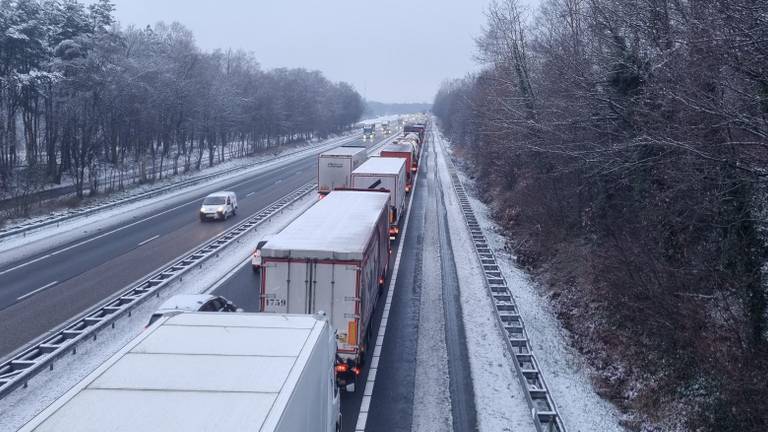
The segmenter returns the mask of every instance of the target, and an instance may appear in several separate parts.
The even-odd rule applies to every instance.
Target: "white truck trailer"
[[[389,221],[390,225],[389,230],[390,239],[396,237],[400,230],[401,219],[404,212],[407,180],[406,175],[406,159],[389,157],[372,157],[355,170],[352,174],[352,188],[359,190],[383,190],[389,192],[389,205],[390,210]]]
[[[318,158],[318,192],[323,195],[328,193],[337,188],[348,188],[351,184],[351,173],[367,159],[367,149],[364,147],[339,147],[320,154]]]
[[[76,431],[80,432],[125,431],[229,431],[296,432],[314,431],[333,432],[340,430],[339,392],[334,380],[336,341],[325,316],[197,312],[184,313],[159,320],[23,427],[21,431]]]
[[[314,313],[324,310],[337,333],[338,353],[336,373],[338,384],[349,391],[354,391],[355,378],[367,347],[371,318],[388,269],[390,246],[388,231],[388,219],[389,193],[377,191],[340,191],[336,190],[316,203],[277,234],[262,248],[261,311],[280,313]]]

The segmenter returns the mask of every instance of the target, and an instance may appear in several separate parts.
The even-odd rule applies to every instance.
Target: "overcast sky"
[[[231,48],[252,51],[264,68],[287,67],[301,67],[320,70],[332,81],[348,81],[367,99],[385,102],[431,102],[443,79],[461,77],[478,68],[473,59],[475,37],[479,34],[484,23],[484,12],[491,0],[385,0],[376,2],[368,0],[230,0],[204,1],[176,0],[113,0],[116,6],[116,16],[123,26],[133,24],[141,27],[161,21],[178,21],[192,30],[200,47],[204,49]]]

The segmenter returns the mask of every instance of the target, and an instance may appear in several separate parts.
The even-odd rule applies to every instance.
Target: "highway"
[[[397,239],[391,249],[397,250],[400,242],[405,242],[395,283],[395,292],[389,313],[388,322],[365,431],[412,431],[415,402],[417,351],[422,293],[426,278],[423,269],[425,255],[432,253],[437,261],[437,269],[430,271],[440,276],[438,283],[427,288],[442,289],[446,315],[445,337],[449,352],[448,366],[450,378],[450,388],[442,391],[450,390],[451,405],[445,408],[453,413],[453,431],[474,430],[476,426],[474,399],[458,297],[458,282],[448,234],[442,192],[436,178],[433,149],[423,153],[420,172],[411,206],[409,226],[405,236]],[[212,292],[226,297],[248,312],[257,312],[259,308],[260,281],[252,271],[250,265],[244,265]],[[342,394],[343,431],[355,431],[373,350],[367,350],[364,370],[358,378],[357,392]],[[376,340],[386,297],[385,291],[378,301],[372,325],[372,341]],[[433,234],[435,242],[425,241],[425,234]],[[390,258],[390,268],[394,267],[395,253]],[[434,243],[439,244],[439,252],[434,249]],[[384,286],[390,284],[391,273]]]
[[[0,269],[0,344],[0,359],[77,315],[100,303],[198,245],[214,237],[245,218],[256,213],[279,198],[316,177],[316,156],[319,151],[275,166],[267,167],[248,177],[215,186],[215,189],[233,190],[237,193],[239,204],[238,215],[226,221],[203,223],[199,222],[197,210],[203,197],[213,191],[212,187],[201,186],[194,197],[181,203],[168,199],[168,204],[158,211],[103,231],[89,233],[80,239],[19,261],[3,263]],[[381,137],[372,143],[365,143],[357,139],[344,145],[375,145],[385,138]]]

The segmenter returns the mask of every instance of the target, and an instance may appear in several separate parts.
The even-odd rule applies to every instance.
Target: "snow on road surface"
[[[159,296],[146,301],[131,312],[131,316],[118,319],[115,323],[115,328],[102,330],[98,335],[96,340],[78,345],[76,355],[66,356],[54,364],[54,370],[42,372],[29,381],[28,389],[20,388],[0,400],[0,432],[15,431],[63,394],[139,334],[147,323],[150,315],[168,298],[177,294],[194,294],[206,292],[235,268],[240,266],[250,255],[254,246],[263,236],[275,233],[317,201],[317,194],[311,193],[306,196],[260,225],[224,250],[218,257],[208,260],[202,267],[184,275],[179,283],[169,286],[160,292]],[[254,296],[259,291],[254,287]]]
[[[621,415],[617,408],[597,395],[591,384],[589,368],[577,352],[570,347],[566,330],[561,327],[546,298],[542,297],[527,274],[515,266],[514,259],[505,248],[506,240],[495,223],[491,220],[487,206],[474,197],[471,186],[468,190],[472,207],[508,283],[524,322],[532,348],[556,405],[569,432],[622,432],[626,430],[620,425]],[[534,430],[530,414],[518,412],[521,405],[527,407],[522,388],[514,370],[513,360],[504,347],[503,336],[492,315],[494,311],[475,259],[465,261],[459,268],[461,282],[477,280],[477,284],[461,283],[462,297],[466,304],[464,317],[470,352],[480,431],[519,431]],[[452,239],[457,254],[474,249],[466,229],[453,228],[466,226],[455,196],[442,152],[438,152],[442,185],[447,192]],[[435,130],[436,143],[450,150],[450,144]],[[465,187],[471,185],[471,181],[458,170]]]
[[[420,297],[415,380],[413,400],[414,404],[412,426],[412,432],[437,432],[448,431],[452,429],[450,382],[445,329],[445,315],[442,286],[440,251],[440,244],[437,224],[431,222],[437,219],[434,192],[428,187],[418,192],[426,195],[427,204],[424,216],[425,220],[423,236],[421,259],[421,265],[417,264],[418,278],[420,282]],[[431,176],[434,165],[430,159],[430,169],[426,173]]]

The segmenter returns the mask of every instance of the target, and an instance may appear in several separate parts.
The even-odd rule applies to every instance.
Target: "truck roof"
[[[405,144],[391,143],[393,144],[388,144],[381,149],[381,152],[406,152],[410,153],[413,152],[413,148],[411,144]]]
[[[277,423],[326,324],[325,320],[309,315],[184,313],[161,321],[139,336],[25,426],[23,431],[131,431],[152,430],[175,431],[250,430],[259,431],[272,430]]]
[[[407,160],[403,158],[383,157],[371,157],[364,163],[354,170],[352,174],[365,174],[398,175],[404,170],[404,166]]]
[[[283,258],[307,258],[349,260],[361,260],[371,237],[376,228],[382,212],[388,207],[389,192],[359,191],[333,191],[323,199],[316,203],[277,234],[262,248],[262,257]]]
[[[339,147],[326,151],[321,154],[320,157],[344,157],[356,155],[361,152],[367,151],[366,147]]]

